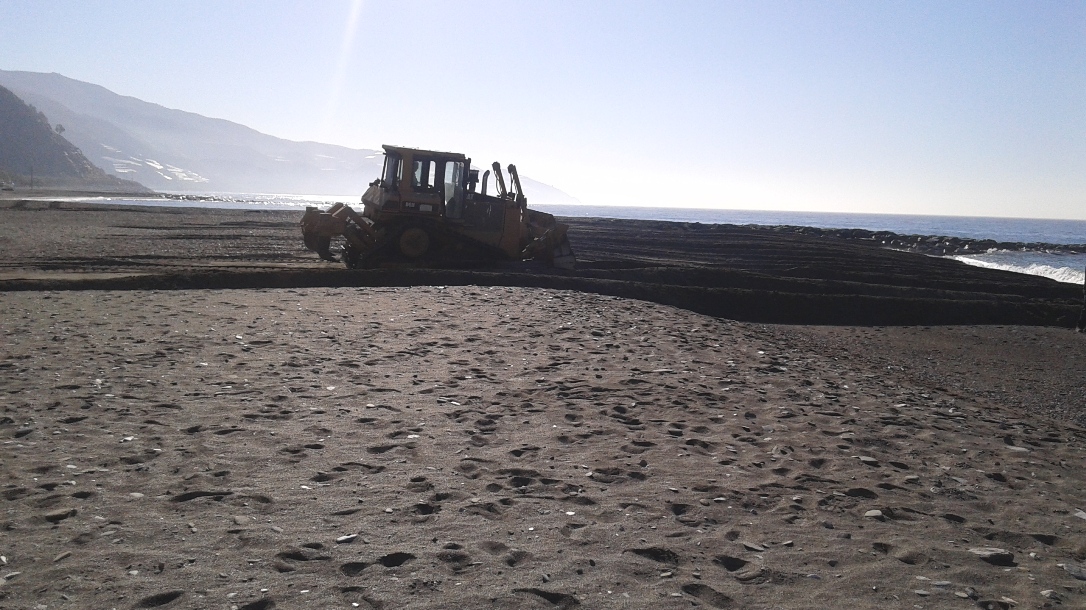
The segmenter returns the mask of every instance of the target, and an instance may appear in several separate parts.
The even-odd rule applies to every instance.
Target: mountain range
[[[120,192],[151,192],[139,184],[107,174],[84,156],[78,148],[61,135],[63,128],[51,126],[47,118],[41,111],[25,102],[8,89],[0,87],[0,182],[50,189]]]
[[[342,195],[360,193],[379,175],[383,158],[380,150],[350,148],[314,142],[297,142],[264,134],[241,124],[169,108],[113,92],[101,86],[72,79],[59,74],[0,70],[0,83],[46,116],[51,124],[63,126],[63,136],[82,151],[91,162],[112,176],[133,180],[158,191],[184,193],[258,193]],[[524,177],[525,189],[531,202],[558,204],[578,202],[560,190]]]

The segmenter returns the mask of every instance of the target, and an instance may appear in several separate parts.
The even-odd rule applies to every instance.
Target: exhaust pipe
[[[511,164],[508,167],[508,171],[510,175],[512,183],[516,190],[516,200],[522,207],[526,207],[527,205],[526,197],[524,195],[522,186],[515,165]]]
[[[499,197],[505,198],[508,192],[505,183],[501,170],[500,164],[495,161],[492,165],[494,172]]]

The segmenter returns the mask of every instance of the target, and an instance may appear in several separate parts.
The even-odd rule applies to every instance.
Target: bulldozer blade
[[[570,270],[574,270],[577,262],[567,235],[563,234],[557,246],[553,250],[551,256],[553,266],[560,269]]]
[[[521,259],[525,260],[532,259],[538,260],[557,268],[571,270],[575,268],[576,262],[567,234],[568,225],[556,222],[553,216],[532,210],[526,210],[529,214],[529,227],[536,232],[542,231],[538,236],[531,240],[521,253]]]

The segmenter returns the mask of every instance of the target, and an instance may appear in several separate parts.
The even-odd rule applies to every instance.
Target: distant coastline
[[[29,200],[47,200],[51,199],[64,200],[82,200],[99,198],[116,199],[130,199],[134,201],[145,201],[152,202],[158,199],[166,200],[169,196],[152,191],[142,192],[107,190],[101,190],[82,188],[71,189],[51,187],[37,187],[33,188],[17,186],[14,191],[0,190],[0,200],[7,201],[24,199]]]

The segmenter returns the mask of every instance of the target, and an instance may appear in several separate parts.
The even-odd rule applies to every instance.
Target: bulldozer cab
[[[484,193],[476,193],[478,171],[470,168],[471,160],[461,154],[386,146],[382,178],[374,183],[363,198],[366,209],[364,215],[375,220],[380,216],[400,215],[424,217],[428,216],[439,217],[469,233],[475,238],[497,246],[507,223],[507,209],[511,198],[488,196]]]
[[[371,218],[378,212],[444,216],[450,218],[458,217],[463,207],[465,178],[471,160],[459,154],[401,148],[386,145],[384,165],[381,178],[373,183],[362,199],[367,208],[373,206],[375,211],[365,214]]]

